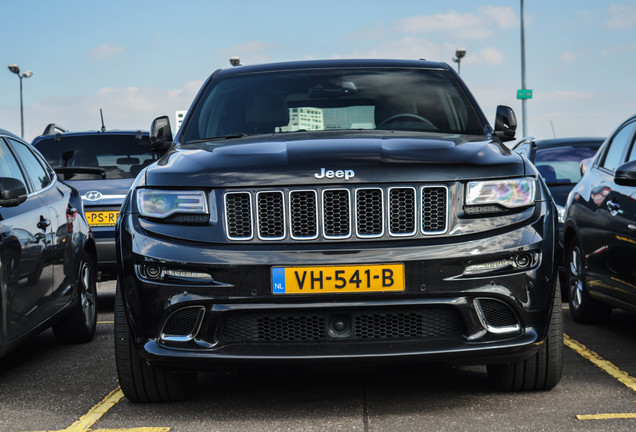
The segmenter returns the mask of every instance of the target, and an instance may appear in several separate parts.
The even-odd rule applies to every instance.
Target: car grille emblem
[[[314,176],[315,178],[320,179],[326,178],[329,179],[336,178],[340,179],[344,178],[344,180],[348,180],[356,176],[354,170],[346,169],[348,170],[326,170],[325,168],[321,168],[320,173],[315,173]]]
[[[89,191],[84,195],[84,199],[85,199],[89,201],[96,201],[101,199],[102,197],[102,193],[98,191]]]

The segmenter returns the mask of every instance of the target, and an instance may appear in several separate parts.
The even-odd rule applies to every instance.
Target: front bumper
[[[544,203],[529,221],[485,236],[463,236],[411,241],[317,245],[208,245],[170,240],[149,236],[135,215],[127,214],[121,220],[119,243],[121,291],[133,338],[141,356],[155,366],[172,369],[205,370],[275,366],[346,363],[427,362],[477,364],[500,363],[526,358],[539,348],[546,337],[556,279],[554,264],[554,225],[549,204]],[[368,265],[380,263],[404,263],[405,292],[394,293],[273,295],[272,290],[272,266]],[[214,280],[205,283],[174,279],[151,279],[143,270],[146,265],[211,274]],[[466,269],[473,264],[497,262],[520,254],[533,257],[531,264],[523,269],[489,271],[467,276]]]

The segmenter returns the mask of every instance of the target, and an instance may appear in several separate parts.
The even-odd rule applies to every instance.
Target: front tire
[[[611,307],[592,299],[586,289],[584,276],[585,260],[582,250],[575,238],[568,243],[567,247],[566,276],[569,295],[568,299],[570,312],[573,320],[579,323],[599,323],[607,320],[611,312]]]
[[[116,290],[114,310],[115,314],[115,345],[116,363],[120,386],[124,394],[129,401],[139,403],[177,402],[189,399],[195,391],[197,373],[176,373],[160,370],[147,364],[138,353],[133,343],[131,332],[129,328],[121,292],[120,285],[118,280]]]
[[[491,382],[497,389],[505,391],[542,391],[552,389],[561,380],[563,364],[563,328],[560,290],[556,288],[548,332],[546,339],[538,351],[530,358],[507,364],[488,365],[488,374]]]
[[[95,264],[93,258],[84,250],[81,256],[77,279],[75,283],[76,294],[78,298],[70,313],[64,320],[53,326],[54,335],[58,341],[65,343],[85,343],[91,341],[95,334],[97,318],[96,299],[97,301],[96,277]]]

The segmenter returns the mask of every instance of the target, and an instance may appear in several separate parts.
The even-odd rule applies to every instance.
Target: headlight
[[[536,191],[535,179],[530,177],[525,178],[482,181],[475,181],[467,183],[466,200],[466,206],[498,205],[510,209],[528,206],[533,204],[535,200],[535,189]]]
[[[193,214],[206,216],[206,220],[209,215],[205,192],[203,191],[184,191],[149,189],[139,189],[137,192],[137,205],[140,215],[146,217],[163,219],[175,214]]]

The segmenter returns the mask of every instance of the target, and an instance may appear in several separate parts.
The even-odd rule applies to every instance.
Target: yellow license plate
[[[97,211],[93,212],[86,212],[85,214],[89,225],[94,226],[115,226],[117,218],[119,211]]]
[[[372,265],[289,267],[272,267],[272,294],[305,294],[338,293],[392,292],[404,291],[404,264],[376,264]]]

